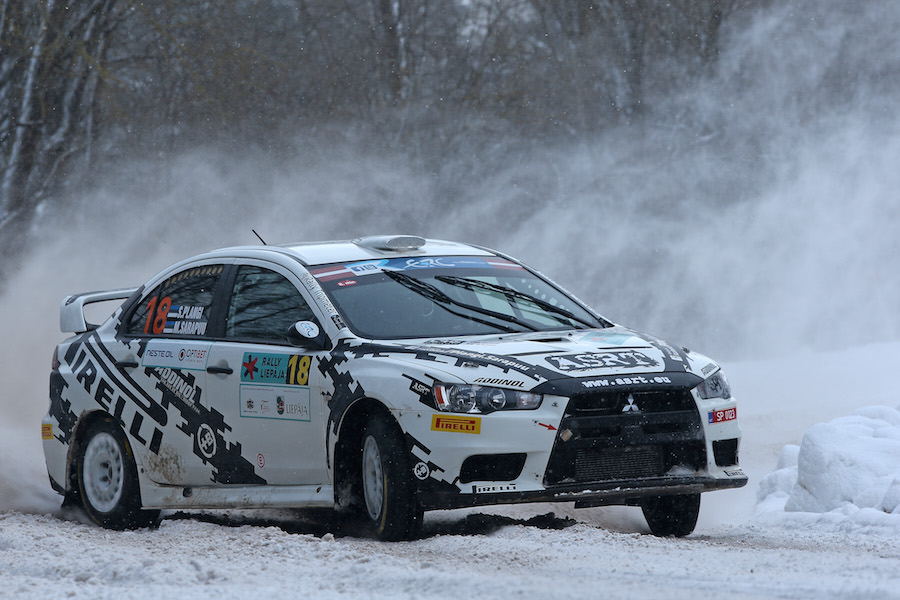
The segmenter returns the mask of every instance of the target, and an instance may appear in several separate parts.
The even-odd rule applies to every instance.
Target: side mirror
[[[324,350],[330,348],[331,342],[327,334],[319,326],[315,321],[309,320],[305,320],[296,322],[290,326],[287,335],[288,342],[299,347],[316,350]]]

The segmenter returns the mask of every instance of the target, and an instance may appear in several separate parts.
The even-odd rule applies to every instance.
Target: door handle
[[[219,374],[233,374],[233,369],[227,366],[208,366],[206,370],[210,373]]]
[[[120,369],[127,368],[135,368],[139,366],[139,363],[133,360],[119,360],[121,361],[116,361],[115,366]]]

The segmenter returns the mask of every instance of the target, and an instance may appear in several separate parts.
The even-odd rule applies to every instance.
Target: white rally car
[[[748,479],[738,464],[740,436],[734,397],[718,364],[701,355],[610,323],[538,273],[505,255],[479,247],[409,236],[377,236],[346,242],[228,248],[196,256],[167,268],[139,288],[73,295],[61,303],[61,329],[76,334],[56,347],[50,380],[50,408],[42,423],[43,444],[51,485],[70,502],[80,502],[95,522],[114,529],[154,524],[163,508],[333,507],[361,515],[381,539],[407,539],[416,536],[425,510],[540,501],[574,502],[576,507],[622,504],[640,506],[654,535],[688,535],[695,527],[702,492],[744,486]],[[125,299],[120,308],[99,326],[85,322],[86,304]]]

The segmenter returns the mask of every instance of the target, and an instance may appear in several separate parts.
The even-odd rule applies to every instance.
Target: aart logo
[[[481,419],[478,417],[470,417],[441,415],[435,414],[432,418],[431,430],[435,431],[454,432],[461,433],[480,434],[480,427]]]

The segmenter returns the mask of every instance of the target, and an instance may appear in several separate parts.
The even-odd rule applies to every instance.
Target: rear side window
[[[233,339],[243,339],[266,342],[279,343],[287,343],[287,333],[291,325],[298,321],[313,320],[313,312],[294,285],[281,274],[259,267],[245,265],[238,268],[226,320],[226,337]]]
[[[199,267],[193,267],[168,278],[144,298],[128,320],[125,331],[131,335],[172,335],[180,337],[197,337],[206,336],[210,309],[215,293],[215,289],[223,270],[223,265],[210,265]]]

